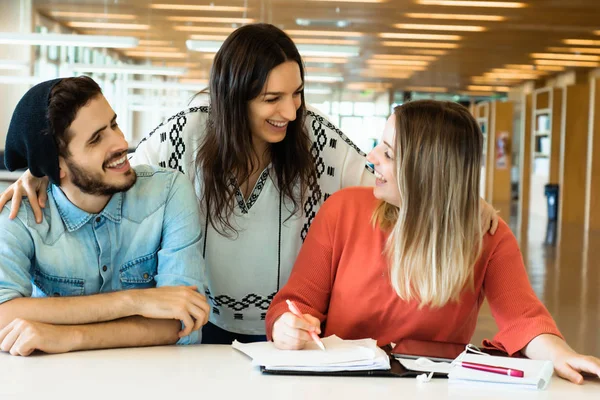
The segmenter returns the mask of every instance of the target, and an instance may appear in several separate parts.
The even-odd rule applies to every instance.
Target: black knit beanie
[[[27,167],[33,175],[37,177],[48,176],[51,182],[60,185],[58,150],[53,133],[50,129],[48,114],[49,99],[52,88],[63,79],[55,79],[35,85],[21,98],[13,113],[6,138],[5,153],[5,166],[11,171]]]

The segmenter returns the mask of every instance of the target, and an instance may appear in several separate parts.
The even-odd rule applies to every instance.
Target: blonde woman
[[[381,345],[407,338],[456,343],[469,343],[474,332],[478,313],[485,295],[500,329],[494,339],[485,343],[512,354],[520,352],[532,359],[551,359],[559,376],[576,383],[582,383],[582,371],[600,375],[600,359],[579,355],[566,344],[549,313],[535,295],[529,283],[517,242],[506,224],[502,220],[495,235],[482,234],[480,226],[479,181],[483,138],[476,123],[465,107],[449,102],[415,101],[396,108],[385,127],[382,143],[369,154],[368,159],[375,165],[376,188],[350,188],[339,191],[324,203],[314,222],[298,257],[288,282],[275,297],[266,316],[267,336],[281,349],[302,349],[310,338],[309,331],[351,339],[372,337]],[[305,315],[308,323],[288,312],[286,299],[292,299]]]

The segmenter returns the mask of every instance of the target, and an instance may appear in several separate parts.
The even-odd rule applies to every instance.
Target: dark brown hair
[[[97,83],[92,79],[86,76],[67,78],[63,79],[51,89],[48,107],[48,118],[51,132],[56,141],[59,155],[66,158],[70,155],[68,147],[71,137],[68,131],[71,124],[74,120],[79,109],[85,106],[89,101],[102,93],[101,89]]]
[[[301,57],[292,40],[281,29],[269,24],[252,24],[239,28],[228,37],[216,55],[211,69],[209,86],[210,108],[205,137],[199,149],[196,159],[196,168],[204,180],[204,193],[202,202],[205,207],[208,220],[217,231],[224,235],[237,232],[228,218],[234,213],[236,188],[231,185],[232,176],[245,183],[256,167],[248,111],[248,102],[260,94],[271,70],[288,60],[298,63],[302,80],[304,82],[304,70]],[[292,200],[295,214],[301,207],[302,198],[311,182],[316,179],[314,163],[310,152],[311,140],[304,124],[306,109],[303,90],[301,104],[296,113],[296,119],[288,124],[286,137],[280,142],[270,145],[268,150],[277,180],[276,184],[282,196]]]

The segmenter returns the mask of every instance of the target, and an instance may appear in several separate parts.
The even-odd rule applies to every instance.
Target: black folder
[[[425,373],[425,372],[406,369],[391,353],[392,349],[390,345],[382,347],[390,359],[390,369],[384,370],[361,370],[339,371],[317,371],[285,370],[271,369],[261,366],[260,369],[263,374],[282,375],[326,376],[371,377],[411,378]],[[448,375],[444,373],[434,373],[432,378],[448,378]]]

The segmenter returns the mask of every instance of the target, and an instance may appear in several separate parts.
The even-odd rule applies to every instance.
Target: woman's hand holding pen
[[[296,316],[291,312],[287,312],[276,320],[273,326],[272,334],[273,342],[277,348],[285,350],[299,350],[304,348],[308,342],[312,342],[310,331],[315,332],[317,335],[321,333],[320,326],[320,320],[309,314],[303,314],[304,319]]]

